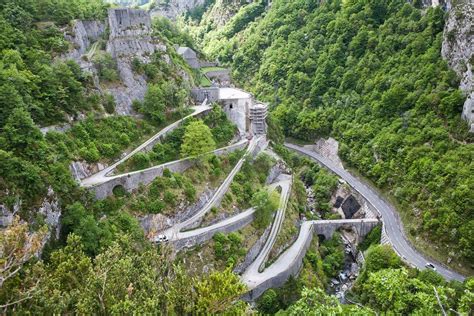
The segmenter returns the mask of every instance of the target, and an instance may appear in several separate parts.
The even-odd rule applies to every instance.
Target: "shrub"
[[[125,133],[121,133],[119,137],[119,140],[122,145],[127,146],[130,144],[130,140],[129,136]]]
[[[103,99],[102,104],[105,110],[108,114],[113,114],[115,111],[115,107],[116,105],[115,100],[113,96],[109,94],[106,94]]]
[[[381,239],[382,227],[383,226],[379,225],[375,227],[374,227],[359,245],[359,249],[360,251],[364,251],[368,249],[371,245],[379,244]]]
[[[188,201],[192,202],[195,200],[196,196],[196,190],[192,183],[186,182],[184,186],[184,192],[186,197]],[[212,209],[211,210],[212,212]]]
[[[131,162],[135,169],[145,169],[149,167],[150,167],[150,160],[149,156],[145,153],[141,152],[137,152],[131,159]]]
[[[274,289],[268,289],[257,301],[257,310],[263,314],[275,314],[280,308],[280,304],[278,300],[278,296]]]
[[[273,192],[270,196],[266,190],[262,189],[254,194],[252,198],[252,204],[256,209],[255,216],[255,220],[254,222],[257,228],[264,228],[270,223],[272,215],[278,208],[278,204],[279,198],[278,193]]]
[[[169,191],[165,191],[164,194],[164,198],[163,198],[166,203],[172,206],[174,206],[176,202],[176,196],[173,192]]]
[[[144,69],[144,65],[143,64],[140,60],[139,58],[135,57],[132,60],[131,64],[132,66],[132,70],[137,73],[142,73]]]
[[[115,61],[110,54],[106,53],[104,54],[99,54],[95,57],[94,62],[95,65],[98,70],[99,79],[106,82],[111,82],[119,80],[119,76],[117,70],[117,65]]]
[[[86,147],[82,147],[79,151],[79,155],[84,159],[89,162],[97,162],[100,158],[100,154],[96,147],[94,143],[91,143],[90,145]]]
[[[167,168],[166,167],[163,171],[163,177],[171,178],[172,176],[172,175],[171,171]]]
[[[158,200],[155,200],[150,203],[148,203],[148,212],[153,214],[157,214],[163,212],[161,211],[165,208],[165,204],[164,202],[157,199]]]

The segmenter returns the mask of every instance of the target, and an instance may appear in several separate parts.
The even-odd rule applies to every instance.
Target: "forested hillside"
[[[396,199],[408,233],[417,240],[417,244],[445,260],[448,256],[463,262],[468,270],[474,258],[472,232],[474,228],[473,208],[474,194],[473,160],[474,154],[473,136],[468,134],[468,126],[460,117],[464,97],[458,89],[459,80],[440,55],[445,13],[440,7],[424,9],[401,0],[387,1],[275,1],[264,10],[265,3],[258,1],[243,7],[223,28],[216,28],[204,21],[199,25],[188,23],[190,31],[199,39],[205,52],[232,67],[234,77],[243,86],[273,105],[273,117],[287,136],[313,142],[318,137],[335,136],[340,142],[340,154],[347,164],[365,175]]]
[[[0,4],[0,206],[1,215],[0,254],[0,311],[7,314],[22,313],[48,314],[77,313],[91,314],[102,313],[158,313],[179,314],[199,311],[204,314],[234,309],[233,300],[243,293],[243,286],[230,271],[223,271],[200,277],[189,277],[174,263],[171,255],[148,242],[138,221],[133,215],[122,209],[123,201],[112,198],[97,202],[87,190],[79,188],[70,171],[70,162],[79,160],[89,163],[110,163],[128,149],[140,143],[164,124],[179,117],[188,92],[175,82],[187,71],[173,50],[169,63],[164,63],[160,54],[156,54],[151,62],[145,65],[137,61],[133,67],[151,83],[143,101],[135,104],[144,117],[116,115],[113,97],[100,91],[90,72],[83,71],[77,63],[64,57],[67,51],[76,48],[65,39],[75,19],[106,21],[108,5],[100,0],[27,0],[23,1],[3,0]],[[175,34],[167,23],[156,32],[160,39],[172,46]],[[113,59],[105,54],[105,59],[96,62],[117,78]],[[39,128],[68,122],[71,127],[66,131],[43,131]],[[110,84],[110,76],[106,78],[99,73],[99,85]],[[224,305],[215,304],[223,300],[230,300]]]
[[[466,124],[459,119],[464,97],[457,88],[459,80],[440,57],[445,12],[438,8],[420,8],[423,1],[380,0],[193,0],[193,7],[183,7],[187,0],[0,0],[0,314],[169,315],[236,315],[259,314],[298,315],[350,315],[399,314],[433,315],[445,312],[470,316],[474,308],[473,250],[474,148]],[[347,166],[371,179],[377,186],[394,198],[414,243],[465,273],[444,279],[436,270],[413,267],[388,245],[381,245],[382,228],[376,215],[352,218],[350,223],[371,224],[372,231],[361,233],[349,224],[328,236],[309,233],[303,252],[298,254],[298,274],[294,262],[284,262],[284,270],[264,280],[264,270],[272,267],[299,238],[304,222],[345,218],[335,210],[336,191],[345,191],[358,204],[348,183],[312,161],[295,154],[281,145],[284,136],[313,143],[317,138],[331,136],[340,141],[340,154]],[[234,84],[254,93],[257,99],[244,98],[245,108],[255,101],[263,114],[262,100],[270,104],[267,135],[274,142],[267,149],[264,135],[248,129],[242,134],[228,111],[235,105],[232,91],[229,105],[216,103],[194,107],[190,95],[207,68],[223,70],[222,65],[232,69]],[[151,13],[159,5],[181,15],[176,23],[142,10],[108,9],[117,4],[132,6],[150,4]],[[196,49],[200,69],[194,69],[174,45]],[[242,277],[259,256],[266,256],[253,279]],[[97,197],[99,185],[113,183],[105,196]],[[255,298],[252,280],[267,286]],[[134,175],[141,175],[134,188],[125,187]],[[292,269],[277,286],[272,282]],[[97,175],[98,181],[89,186],[84,183]],[[248,124],[253,117],[246,112],[242,117]]]

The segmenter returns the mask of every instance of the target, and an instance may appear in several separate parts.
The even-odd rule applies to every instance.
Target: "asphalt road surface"
[[[419,252],[408,242],[404,232],[402,224],[394,207],[390,204],[374,190],[345,170],[335,164],[328,159],[313,151],[303,147],[289,143],[285,143],[286,147],[299,153],[310,157],[320,163],[343,179],[353,188],[366,198],[368,202],[372,204],[378,211],[384,224],[385,231],[394,249],[405,261],[421,270],[426,269],[425,264],[430,262],[436,267],[436,271],[448,280],[455,280],[462,281],[466,278],[458,273],[448,269],[444,266],[425,257]]]
[[[291,191],[292,179],[290,175],[282,174],[277,178],[277,181],[271,186],[276,187],[281,187],[282,189],[280,197],[280,204],[271,228],[270,234],[267,239],[264,246],[256,258],[245,271],[242,275],[241,280],[251,289],[255,287],[273,275],[265,270],[263,274],[259,271],[262,269],[275,242],[284,219],[285,212],[290,194]],[[288,265],[288,262],[283,262],[278,265],[284,268]]]
[[[193,107],[194,112],[179,120],[169,125],[161,130],[139,146],[119,160],[106,168],[88,177],[81,180],[81,186],[88,187],[108,181],[112,178],[109,175],[116,167],[130,158],[135,154],[143,149],[151,143],[175,129],[184,121],[190,117],[195,116],[208,110],[212,107],[207,106],[205,101],[202,105]]]

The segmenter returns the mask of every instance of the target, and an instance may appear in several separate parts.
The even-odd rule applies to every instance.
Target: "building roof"
[[[177,53],[182,56],[182,57],[186,59],[191,58],[196,58],[197,56],[196,54],[191,48],[187,47],[180,47],[177,49]]]
[[[220,100],[233,99],[240,99],[251,98],[251,94],[236,88],[220,88],[219,91],[219,98]]]

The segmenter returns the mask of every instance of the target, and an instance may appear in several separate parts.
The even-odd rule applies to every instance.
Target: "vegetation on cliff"
[[[445,13],[438,7],[421,10],[402,0],[385,1],[276,1],[255,19],[249,6],[242,8],[226,26],[209,35],[202,42],[204,51],[232,67],[234,78],[261,99],[269,101],[273,106],[273,116],[287,136],[313,141],[317,137],[334,136],[341,142],[340,154],[347,164],[359,170],[396,199],[408,232],[413,236],[421,237],[437,247],[443,247],[455,262],[459,262],[454,254],[460,253],[467,270],[474,257],[472,233],[474,221],[472,210],[474,180],[472,173],[474,147],[466,125],[460,118],[463,98],[458,88],[458,79],[442,59],[440,52]],[[239,33],[227,32],[227,28],[242,19],[241,14],[249,15],[246,26]]]

